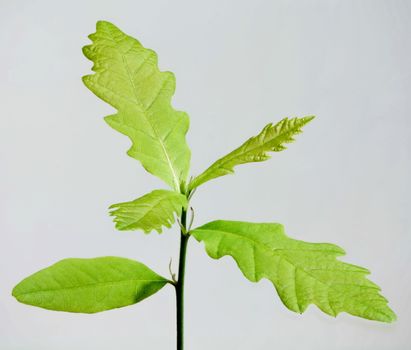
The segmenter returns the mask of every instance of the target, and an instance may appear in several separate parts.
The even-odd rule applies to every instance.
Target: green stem
[[[178,268],[178,280],[175,285],[176,291],[176,297],[177,319],[177,350],[184,350],[184,288],[185,266],[187,245],[189,237],[189,234],[185,234],[181,229],[180,240],[179,267]],[[187,213],[183,208],[181,219],[181,224],[184,229],[186,229]]]

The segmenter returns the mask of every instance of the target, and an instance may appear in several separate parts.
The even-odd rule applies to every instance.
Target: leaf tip
[[[376,317],[376,320],[381,322],[388,323],[392,323],[396,321],[397,320],[397,316],[393,310],[387,305],[386,304],[385,310],[381,310],[378,314],[378,317]]]
[[[24,303],[24,296],[25,290],[24,292],[25,287],[25,283],[24,283],[27,278],[25,278],[16,285],[14,287],[12,290],[11,294],[18,302],[23,303]]]
[[[113,211],[114,213],[115,209],[118,209],[121,204],[122,203],[117,203],[113,204],[108,207],[109,213],[111,215],[113,215]]]
[[[18,288],[20,283],[15,286],[14,287],[12,290],[11,295],[18,300]]]
[[[86,76],[82,76],[81,79],[83,83],[86,87],[88,87],[89,75],[84,75]]]
[[[390,317],[388,322],[386,323],[392,323],[397,321],[397,316],[392,310],[392,314],[391,317]]]
[[[307,123],[311,122],[312,120],[316,118],[316,116],[312,115],[308,116],[306,116],[303,118],[306,122]]]
[[[98,20],[96,23],[96,27],[97,31],[101,30],[112,29],[118,29],[115,25],[108,21],[104,20]]]

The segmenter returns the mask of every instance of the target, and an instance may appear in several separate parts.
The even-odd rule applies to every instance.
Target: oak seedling
[[[255,283],[264,278],[271,281],[284,305],[291,311],[302,313],[312,303],[328,315],[335,316],[342,312],[367,319],[390,323],[397,318],[381,294],[378,286],[367,278],[369,270],[337,260],[346,252],[336,245],[324,243],[310,243],[289,238],[282,224],[218,220],[193,228],[189,202],[196,189],[211,180],[234,172],[234,167],[245,163],[265,161],[270,158],[270,152],[282,152],[314,117],[286,118],[276,123],[265,126],[259,134],[247,140],[239,147],[213,163],[202,173],[188,180],[191,154],[185,138],[189,125],[189,116],[184,112],[175,110],[171,104],[175,88],[175,78],[172,72],[162,72],[158,69],[156,52],[146,48],[137,40],[127,35],[109,22],[99,20],[96,32],[89,37],[93,43],[82,48],[84,55],[93,62],[94,73],[83,77],[83,82],[93,93],[116,109],[117,113],[105,117],[105,121],[114,129],[128,137],[132,143],[127,155],[139,161],[148,172],[164,181],[169,189],[157,189],[139,198],[112,205],[110,211],[118,230],[138,230],[148,233],[169,228],[177,221],[180,227],[180,246],[178,274],[173,273],[171,278],[162,277],[140,262],[120,257],[100,257],[92,259],[65,259],[26,278],[14,288],[12,294],[19,302],[52,310],[82,313],[94,313],[135,304],[152,295],[168,284],[176,288],[177,350],[183,350],[184,281],[185,261],[188,240],[192,237],[199,242],[203,242],[207,253],[211,258],[218,259],[224,256],[231,256],[247,279]]]

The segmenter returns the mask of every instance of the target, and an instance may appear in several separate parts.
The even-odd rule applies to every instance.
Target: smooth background
[[[229,257],[216,262],[207,257],[201,245],[191,240],[188,254],[186,316],[186,349],[317,349],[405,350],[411,341],[410,214],[411,83],[410,66],[411,1],[213,1],[0,1],[1,122],[0,137],[0,237],[0,350],[133,349],[174,349],[174,295],[171,286],[136,306],[93,315],[56,313],[19,304],[9,295],[13,286],[27,275],[64,257],[124,256],[141,260],[158,272],[168,276],[168,260],[177,254],[177,231],[148,235],[138,232],[116,232],[106,210],[110,204],[133,199],[155,188],[165,188],[161,181],[144,172],[138,162],[126,156],[129,140],[105,125],[102,118],[113,110],[89,92],[79,78],[90,71],[91,63],[82,56],[81,50],[98,19],[109,19],[159,53],[161,69],[174,71],[178,79],[174,105],[187,111],[192,118],[188,141],[192,149],[192,168],[195,175],[216,159],[260,131],[265,124],[287,116],[318,115],[286,152],[274,154],[270,162],[238,167],[236,175],[223,177],[200,188],[195,198],[196,225],[216,218],[282,222],[291,236],[309,241],[338,243],[348,251],[345,260],[371,268],[371,278],[380,285],[399,319],[390,325],[367,321],[344,314],[333,319],[311,306],[303,316],[287,311],[267,280],[254,285],[246,280]]]

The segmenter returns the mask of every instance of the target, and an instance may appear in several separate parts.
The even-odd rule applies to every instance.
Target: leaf
[[[271,157],[267,152],[279,152],[286,149],[286,144],[294,141],[294,136],[302,132],[301,128],[313,119],[315,116],[305,116],[307,117],[289,119],[285,118],[276,124],[267,124],[258,135],[249,139],[238,148],[215,162],[201,174],[193,179],[189,185],[189,191],[206,182],[218,177],[234,173],[234,166],[247,163],[265,161]]]
[[[273,223],[252,223],[220,220],[208,223],[190,232],[199,241],[204,241],[206,250],[209,256],[216,259],[226,255],[232,256],[247,279],[255,283],[265,277],[273,283],[282,301],[290,310],[301,313],[305,311],[309,304],[315,304],[325,313],[334,316],[341,312],[346,312],[350,314],[368,319],[386,322],[393,322],[396,318],[394,313],[387,305],[387,300],[379,294],[380,288],[365,277],[370,272],[366,269],[337,260],[336,257],[346,254],[338,246],[330,244],[309,243],[289,238],[285,235],[283,225]]]
[[[136,230],[140,229],[147,233],[153,230],[162,233],[162,226],[170,227],[175,221],[174,213],[180,217],[183,207],[187,208],[187,200],[185,196],[174,191],[160,190],[155,190],[150,193],[145,195],[130,202],[120,203],[110,206],[111,211],[110,215],[114,216],[114,221],[118,230]]]
[[[124,258],[116,257],[101,257],[90,259],[71,258],[62,260],[28,277],[19,283],[13,290],[12,294],[19,302],[51,310],[81,313],[94,313],[134,304],[152,295],[162,288],[168,281],[154,272],[142,263]]]
[[[172,72],[160,72],[157,65],[157,56],[155,52],[142,46],[140,42],[124,33],[111,23],[100,20],[97,24],[97,32],[88,36],[94,43],[83,48],[83,52],[86,57],[94,62],[93,70],[95,74],[83,76],[83,82],[92,92],[118,110],[118,113],[105,117],[106,121],[111,127],[129,137],[132,143],[128,155],[140,161],[147,171],[162,179],[175,190],[179,192],[181,184],[185,182],[189,170],[190,154],[185,138],[189,125],[188,115],[184,112],[174,110],[171,104],[171,100],[175,90],[175,78]]]

